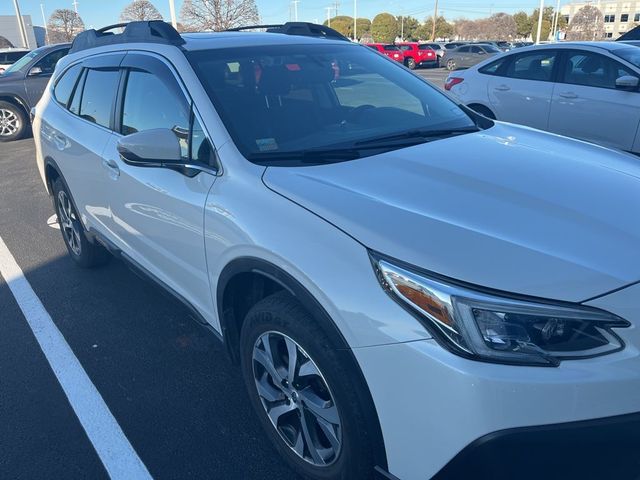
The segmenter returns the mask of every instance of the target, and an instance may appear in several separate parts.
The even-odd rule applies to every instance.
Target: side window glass
[[[179,97],[159,78],[155,75],[147,72],[133,70],[129,72],[122,111],[122,123],[121,134],[126,135],[141,131],[160,128],[172,129],[180,141],[183,159],[189,159],[189,144],[188,140],[190,128],[190,109],[185,99]]]
[[[502,71],[502,67],[504,66],[506,61],[508,61],[509,57],[504,57],[497,61],[491,63],[485,66],[478,71],[481,73],[491,75],[500,75]]]
[[[82,66],[78,64],[72,67],[65,72],[62,77],[58,80],[54,89],[54,97],[59,103],[66,107],[68,104],[79,76]]]
[[[208,165],[213,165],[213,148],[204,131],[200,123],[195,115],[193,117],[190,139],[190,150],[191,148],[190,157],[191,161]]]
[[[42,74],[52,74],[58,61],[65,56],[66,56],[69,50],[67,49],[62,49],[51,53],[47,55],[42,59],[34,65],[42,69]]]
[[[84,119],[105,127],[110,128],[110,123],[112,108],[117,90],[120,76],[119,70],[95,70],[89,69],[86,74],[85,82],[80,104],[80,110],[79,115]]]
[[[474,46],[473,48],[472,46],[471,52],[474,53],[478,54],[479,53],[484,53],[484,52],[480,47]]]
[[[514,56],[506,72],[506,76],[511,78],[520,79],[544,81],[551,81],[553,69],[557,52],[551,51],[544,52],[539,52],[523,54]]]
[[[568,56],[563,77],[564,83],[594,87],[615,89],[616,78],[627,75],[638,76],[621,64],[607,57],[596,53],[583,51],[584,52],[573,52]]]

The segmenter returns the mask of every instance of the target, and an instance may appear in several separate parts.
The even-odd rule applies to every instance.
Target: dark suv
[[[40,99],[46,87],[58,61],[68,53],[71,44],[56,44],[42,47],[34,50],[17,61],[7,69],[0,77],[0,142],[16,140],[24,136],[29,124],[29,111]]]

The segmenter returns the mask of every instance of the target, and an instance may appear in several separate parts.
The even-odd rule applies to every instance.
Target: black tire
[[[496,120],[496,117],[494,113],[488,108],[482,105],[478,104],[473,104],[469,105],[469,107],[478,113],[490,119],[495,120]]]
[[[305,478],[316,480],[366,480],[374,477],[374,453],[378,439],[366,417],[367,405],[363,405],[369,395],[365,395],[349,365],[344,359],[344,345],[335,342],[303,307],[288,292],[282,291],[261,300],[249,311],[242,327],[240,346],[242,372],[251,402],[267,435],[291,468]],[[257,388],[253,356],[254,348],[265,334],[270,335],[283,334],[298,344],[319,369],[337,408],[341,425],[341,447],[330,465],[317,466],[299,456],[278,432],[267,414]],[[298,419],[304,414],[296,410],[289,414],[296,415]],[[305,411],[305,404],[300,401],[300,411]],[[289,400],[284,400],[289,405]]]
[[[105,264],[110,260],[111,256],[105,248],[88,240],[86,233],[75,207],[74,203],[61,178],[57,178],[53,183],[53,202],[64,243],[71,257],[77,265],[83,268],[92,268]],[[61,209],[65,208],[66,212]]]
[[[406,65],[410,70],[414,70],[417,66],[416,61],[411,57],[406,60]]]
[[[9,102],[4,101],[0,101],[0,142],[7,142],[21,139],[25,134],[28,128],[28,121],[27,116],[21,107]]]

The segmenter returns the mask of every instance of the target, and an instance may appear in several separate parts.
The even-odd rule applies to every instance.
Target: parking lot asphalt
[[[450,72],[443,68],[428,68],[422,67],[414,70],[414,74],[415,73],[428,80],[435,85],[441,88],[444,88],[444,84],[446,79]]]
[[[238,367],[229,364],[221,344],[213,335],[190,318],[188,310],[157,287],[136,276],[118,260],[94,271],[77,268],[68,256],[59,231],[46,224],[54,211],[37,172],[32,138],[0,146],[0,236],[48,314],[150,475],[157,479],[246,479],[293,479],[297,476],[285,467],[265,437],[250,406]],[[60,479],[108,479],[107,471],[74,410],[74,406],[58,381],[59,371],[54,373],[5,280],[0,275],[0,478],[15,479],[53,478]]]

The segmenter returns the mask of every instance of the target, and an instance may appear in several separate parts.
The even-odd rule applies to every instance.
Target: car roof
[[[570,42],[564,42],[550,43],[535,45],[531,45],[517,50],[520,52],[537,49],[571,48],[595,48],[612,52],[620,49],[629,48],[630,45],[624,42],[602,41],[596,41],[592,42],[586,41],[574,41]]]
[[[278,33],[235,31],[221,32],[185,33],[181,35],[186,43],[182,46],[185,50],[192,51],[208,49],[219,49],[239,47],[256,47],[268,45],[302,45],[325,44],[343,45],[349,42],[344,41],[296,35],[290,35]]]

